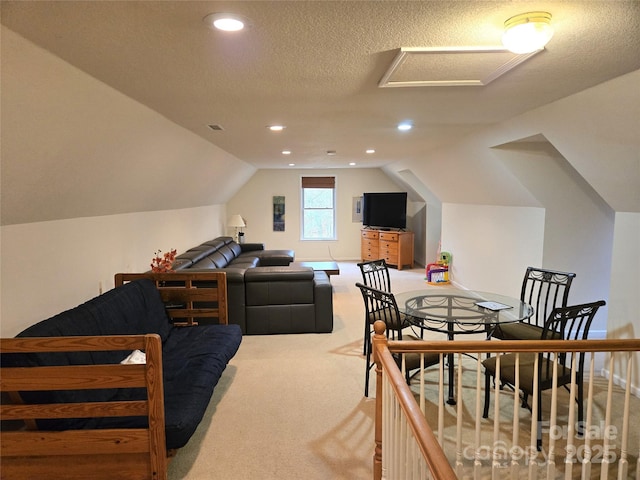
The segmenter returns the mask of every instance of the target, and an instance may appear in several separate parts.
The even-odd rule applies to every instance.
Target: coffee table
[[[337,262],[331,261],[307,261],[303,262],[294,262],[295,266],[311,267],[315,271],[322,271],[326,272],[328,276],[339,275],[340,271]]]

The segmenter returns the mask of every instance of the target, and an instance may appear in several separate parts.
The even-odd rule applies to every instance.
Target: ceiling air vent
[[[211,130],[216,131],[222,131],[224,130],[222,126],[218,124],[209,124],[208,126]]]

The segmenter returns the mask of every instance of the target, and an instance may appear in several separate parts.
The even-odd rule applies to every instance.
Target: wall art
[[[273,231],[285,231],[285,196],[273,196]]]

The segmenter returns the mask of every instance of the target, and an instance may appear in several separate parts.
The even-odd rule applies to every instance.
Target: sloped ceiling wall
[[[2,163],[1,196],[2,225],[61,219],[223,204],[253,175],[256,169],[38,47],[2,26]],[[615,211],[640,212],[640,139],[636,122],[640,115],[640,71],[636,71],[461,139],[456,145],[425,153],[422,161],[408,163],[400,159],[384,170],[391,176],[402,170],[411,171],[441,202],[539,207],[538,194],[529,190],[507,164],[497,161],[493,147],[542,134]]]
[[[397,162],[384,170],[390,175],[400,177],[403,170],[411,170],[441,202],[511,206],[553,207],[540,202],[545,196],[545,191],[526,179],[529,174],[504,161],[505,155],[497,152],[518,148],[518,142],[548,143],[547,148],[557,151],[574,170],[580,181],[585,181],[614,212],[640,212],[640,87],[640,69],[491,127],[480,130],[464,138],[454,145],[426,153],[421,162]]]
[[[534,124],[544,136],[609,205],[614,211],[640,213],[640,70],[637,70],[530,112],[518,118],[516,125]]]
[[[224,151],[29,42],[2,26],[2,87],[1,91],[2,151],[1,201],[2,225],[137,212],[164,210],[222,204],[255,172],[255,168]]]

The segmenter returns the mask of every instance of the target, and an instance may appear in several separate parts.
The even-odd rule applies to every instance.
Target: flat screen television
[[[383,193],[363,193],[363,225],[370,227],[403,229],[406,228],[407,192],[385,192]]]

